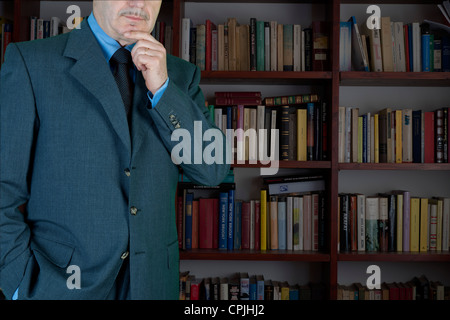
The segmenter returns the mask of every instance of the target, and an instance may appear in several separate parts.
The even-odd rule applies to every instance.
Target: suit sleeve
[[[171,78],[168,86],[156,107],[149,110],[167,150],[171,153],[173,161],[181,166],[185,174],[194,182],[204,185],[219,185],[228,174],[230,161],[226,161],[226,156],[231,153],[226,142],[225,136],[221,130],[216,127],[210,118],[209,110],[205,106],[204,96],[199,86],[200,80],[200,69],[196,66],[188,79],[189,84],[185,89]],[[182,153],[182,160],[178,157]]]
[[[27,69],[19,49],[15,44],[10,44],[6,52],[4,65],[1,70],[0,87],[0,210],[0,285],[7,298],[11,298],[14,292],[18,287],[22,278],[31,254],[29,247],[30,231],[24,214],[19,210],[20,206],[28,201],[29,197],[31,168],[32,164],[32,152],[35,138],[37,134],[38,122],[36,115],[33,91]]]

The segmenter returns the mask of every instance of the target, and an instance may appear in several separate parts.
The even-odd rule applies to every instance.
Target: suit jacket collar
[[[81,24],[79,29],[75,29],[70,32],[66,47],[64,52],[64,56],[77,60],[70,71],[71,75],[75,78],[99,101],[117,134],[131,156],[131,144],[130,133],[124,108],[121,96],[116,83],[99,45],[92,32],[87,22],[84,20]]]

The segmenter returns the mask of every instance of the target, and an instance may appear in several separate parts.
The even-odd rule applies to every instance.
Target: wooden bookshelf
[[[338,156],[338,111],[341,96],[340,89],[348,87],[373,87],[374,91],[381,87],[450,87],[450,72],[339,72],[339,26],[342,5],[364,4],[368,1],[356,0],[324,0],[320,1],[308,0],[248,0],[244,1],[206,0],[169,0],[169,7],[173,29],[173,54],[179,53],[181,40],[181,21],[185,16],[185,7],[189,2],[212,3],[224,3],[233,2],[237,3],[310,4],[314,7],[317,3],[326,7],[323,17],[330,23],[330,51],[331,65],[328,71],[278,72],[260,71],[256,72],[226,71],[202,71],[202,84],[225,85],[237,84],[242,85],[272,85],[314,86],[319,87],[326,97],[329,110],[329,161],[280,161],[277,167],[287,169],[322,170],[327,176],[327,230],[328,240],[326,252],[271,250],[264,251],[238,250],[229,251],[211,250],[180,250],[180,260],[194,260],[201,264],[203,260],[254,261],[279,261],[290,262],[297,261],[314,263],[318,262],[325,266],[323,281],[327,283],[329,299],[336,299],[339,269],[339,262],[407,262],[450,263],[450,252],[435,252],[413,253],[409,252],[377,253],[356,252],[342,253],[338,251],[338,203],[339,183],[345,180],[341,175],[347,171],[367,170],[386,175],[389,186],[389,172],[383,174],[383,171],[450,171],[450,163],[338,163]],[[14,0],[14,22],[13,41],[24,41],[29,39],[29,16],[40,16],[40,0]],[[376,4],[393,4],[397,5],[410,4],[439,4],[442,0],[379,0]],[[236,163],[231,166],[240,169],[270,167],[259,163],[247,163]],[[283,270],[279,270],[282,277]]]
[[[388,252],[384,253],[378,252],[374,253],[362,252],[356,252],[342,253],[338,254],[338,261],[381,261],[404,262],[450,262],[450,253],[447,251],[443,251],[441,252]]]
[[[325,253],[309,251],[272,250],[263,251],[245,250],[235,250],[231,251],[223,250],[194,249],[190,250],[184,250],[180,252],[180,258],[183,260],[237,260],[260,261],[293,261],[316,262],[330,262],[330,255]]]
[[[348,72],[340,72],[340,84],[343,86],[421,86],[419,87],[428,86],[432,87],[441,86],[445,87],[450,86],[450,72],[370,72],[350,71]]]
[[[441,170],[446,171],[450,170],[450,163],[338,163],[339,170],[416,170],[427,171],[431,170],[433,171],[437,171]]]

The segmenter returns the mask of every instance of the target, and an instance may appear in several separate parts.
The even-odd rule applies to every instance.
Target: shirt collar
[[[88,18],[88,23],[91,29],[101,48],[106,60],[109,61],[112,56],[121,46],[116,40],[112,38],[107,34],[104,31],[99,25],[94,16],[93,11]],[[131,51],[135,44],[131,44],[124,47],[131,52]]]

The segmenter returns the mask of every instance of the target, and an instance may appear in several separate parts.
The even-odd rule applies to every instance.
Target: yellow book
[[[374,161],[375,163],[379,163],[379,123],[378,114],[374,114]]]
[[[421,198],[420,201],[420,251],[425,253],[428,249],[428,214],[429,216],[428,207],[428,199],[426,198]]]
[[[261,227],[260,234],[260,238],[261,236],[260,242],[260,246],[261,250],[267,250],[267,190],[261,190],[260,211],[260,216],[261,214],[260,221],[260,229]]]
[[[402,163],[402,157],[403,153],[402,148],[402,110],[395,110],[395,132],[396,136],[395,139],[396,143],[395,160],[396,163]]]
[[[420,198],[411,197],[410,200],[410,251],[413,252],[418,252],[419,250],[419,238],[420,216]]]
[[[298,109],[297,112],[297,160],[300,161],[306,161],[307,159],[307,110],[305,109]]]
[[[438,199],[437,202],[437,231],[436,235],[437,239],[437,243],[436,247],[437,251],[441,251],[443,246],[442,245],[442,240],[443,220],[443,201],[442,199]]]
[[[283,282],[281,285],[281,300],[289,300],[289,284],[287,282]]]

